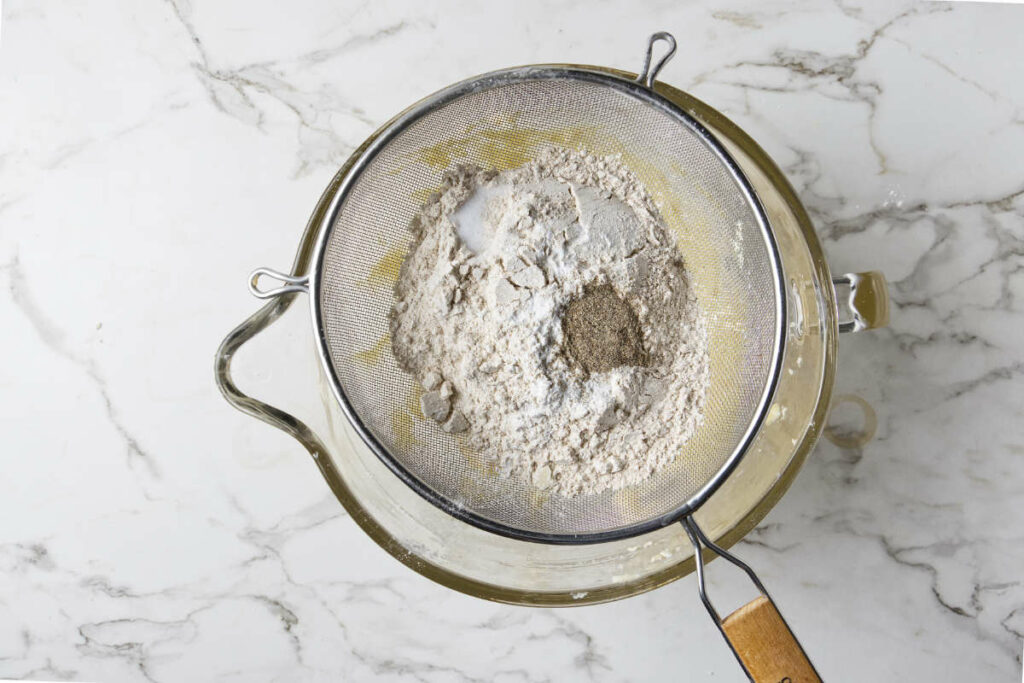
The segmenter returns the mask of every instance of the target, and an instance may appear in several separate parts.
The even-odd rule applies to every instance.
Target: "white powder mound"
[[[445,174],[442,191],[428,202],[413,222],[414,245],[401,270],[391,322],[392,349],[400,367],[414,375],[425,391],[420,402],[424,414],[449,432],[464,432],[469,445],[497,459],[503,474],[526,478],[538,487],[571,497],[637,484],[669,464],[699,424],[709,376],[705,322],[689,290],[684,264],[649,194],[619,159],[551,148],[527,165],[501,174],[464,165]],[[609,285],[632,308],[640,327],[647,364],[643,367],[624,365],[589,374],[567,351],[562,319],[567,307],[589,288]]]

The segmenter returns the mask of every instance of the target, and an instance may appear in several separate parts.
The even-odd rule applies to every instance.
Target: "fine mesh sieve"
[[[778,378],[785,328],[784,278],[775,239],[762,206],[735,161],[699,122],[654,91],[654,77],[675,51],[675,39],[663,32],[651,37],[642,74],[636,81],[584,67],[532,66],[494,72],[451,86],[420,102],[386,125],[354,158],[337,187],[316,241],[311,270],[307,275],[287,275],[260,268],[251,275],[250,288],[261,299],[308,290],[321,361],[340,405],[360,437],[388,468],[422,496],[460,520],[520,540],[566,544],[592,543],[635,535],[680,521],[694,548],[701,599],[748,674],[769,680],[818,680],[815,671],[753,570],[709,539],[696,524],[691,514],[714,492],[736,466],[763,421]],[[523,479],[498,474],[495,454],[472,451],[460,435],[448,434],[419,412],[420,389],[412,376],[399,369],[390,349],[389,319],[398,271],[411,245],[410,222],[428,198],[439,189],[445,171],[462,162],[499,170],[519,167],[550,145],[621,157],[654,198],[683,257],[692,289],[707,322],[710,370],[702,422],[689,442],[680,445],[674,461],[644,482],[618,491],[568,497],[542,491]],[[762,595],[723,620],[707,597],[701,549],[710,549],[744,571]],[[670,44],[669,52],[652,67],[653,47],[659,39]],[[271,291],[257,288],[262,274],[285,282]],[[757,645],[769,631],[775,655],[765,658]]]
[[[321,236],[312,279],[313,305],[323,354],[341,401],[363,437],[400,477],[434,502],[462,518],[498,532],[552,542],[581,542],[628,535],[659,525],[698,504],[721,475],[737,459],[762,416],[774,378],[781,345],[780,270],[768,224],[746,182],[724,151],[698,123],[641,84],[581,69],[533,67],[493,73],[449,88],[403,114],[364,154],[339,191],[327,230]],[[586,149],[597,154],[619,154],[656,198],[681,251],[709,327],[710,385],[700,429],[680,450],[673,463],[643,483],[623,490],[570,498],[545,494],[521,478],[500,476],[493,467],[493,454],[468,450],[462,437],[446,433],[417,411],[418,385],[393,360],[387,335],[396,271],[411,245],[410,221],[440,182],[444,170],[463,162],[501,170],[521,165],[549,145]]]

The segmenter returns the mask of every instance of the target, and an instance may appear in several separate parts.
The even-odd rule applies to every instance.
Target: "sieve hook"
[[[285,274],[269,268],[258,268],[250,273],[249,290],[256,297],[262,299],[270,299],[287,293],[296,292],[308,293],[308,275],[297,276]],[[283,286],[267,290],[262,290],[258,287],[260,276],[266,276],[285,283]]]
[[[833,287],[835,288],[837,304],[844,304],[839,307],[838,315],[839,321],[838,328],[839,332],[857,332],[886,326],[889,322],[889,298],[887,285],[883,275],[876,271],[858,273],[848,273],[842,276],[833,278]],[[839,294],[839,287],[848,287],[848,295],[844,303]]]
[[[644,63],[640,74],[636,80],[649,89],[653,88],[653,85],[658,74],[675,53],[676,49],[676,42],[674,38],[670,33],[662,31],[650,35]],[[652,67],[654,47],[658,41],[665,41],[668,45],[668,52]]]

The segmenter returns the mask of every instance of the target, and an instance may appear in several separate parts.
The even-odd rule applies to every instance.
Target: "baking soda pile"
[[[391,321],[392,348],[400,367],[414,375],[423,388],[421,411],[446,431],[463,434],[469,446],[496,459],[503,474],[527,478],[533,485],[567,496],[596,493],[641,482],[671,462],[699,425],[708,381],[707,337],[704,322],[689,287],[683,262],[649,194],[619,159],[551,148],[523,167],[500,173],[462,165],[445,174],[442,191],[428,202],[413,222],[414,243],[400,273]]]

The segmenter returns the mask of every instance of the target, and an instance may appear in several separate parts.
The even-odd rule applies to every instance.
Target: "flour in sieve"
[[[399,364],[423,385],[422,412],[448,432],[463,433],[470,446],[496,459],[503,474],[526,478],[535,485],[569,497],[637,484],[669,464],[699,425],[708,381],[707,335],[704,322],[689,286],[684,263],[648,192],[620,159],[552,147],[521,168],[500,173],[462,165],[444,174],[442,190],[430,200],[412,222],[413,246],[401,269],[391,320],[392,350]],[[601,356],[635,363],[589,372],[569,350],[562,318],[571,305],[590,293],[615,298],[619,319],[637,321],[643,350]],[[615,332],[595,337],[615,340]]]

